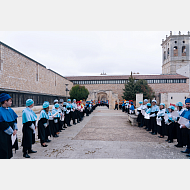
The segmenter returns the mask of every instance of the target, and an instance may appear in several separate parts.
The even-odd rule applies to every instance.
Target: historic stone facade
[[[65,88],[66,90],[65,84],[68,84],[68,89],[72,88],[73,84],[65,78],[59,74],[47,68],[41,64],[37,62],[15,50],[2,43],[0,43],[0,64],[1,62],[0,69],[0,75],[1,79],[0,86],[1,89],[6,89],[27,92],[40,93],[49,95],[53,95],[66,96],[66,93]]]

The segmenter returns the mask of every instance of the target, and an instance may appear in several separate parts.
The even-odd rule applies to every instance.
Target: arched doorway
[[[99,92],[98,94],[97,92],[97,97],[98,101],[104,101],[108,100],[108,98],[107,93],[103,92]]]

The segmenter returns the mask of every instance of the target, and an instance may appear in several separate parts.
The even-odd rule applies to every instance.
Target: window
[[[177,43],[177,41],[174,42]]]
[[[177,46],[174,46],[173,53],[174,51],[174,56],[178,56],[178,50]]]
[[[38,64],[36,62],[36,81],[38,81],[39,80],[38,75]],[[56,85],[55,84],[55,86],[56,86]]]
[[[185,43],[185,41],[182,42]]]
[[[169,56],[169,49],[168,47],[167,54],[167,59]]]
[[[182,56],[186,56],[186,46],[182,46]]]
[[[173,97],[170,98],[173,99]]]
[[[166,51],[164,51],[164,61],[166,58]]]

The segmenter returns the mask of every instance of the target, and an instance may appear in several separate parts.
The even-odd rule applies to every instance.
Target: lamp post
[[[68,88],[68,84],[64,84],[66,85],[66,102],[67,100],[67,91],[69,91]]]

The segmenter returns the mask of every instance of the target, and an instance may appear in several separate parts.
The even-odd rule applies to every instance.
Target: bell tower
[[[189,73],[190,57],[190,33],[188,30],[187,34],[183,34],[183,36],[180,31],[179,31],[178,35],[174,35],[173,36],[172,31],[170,31],[170,36],[167,36],[166,34],[166,40],[162,39],[162,45],[161,43],[162,49],[162,74],[176,74],[176,73],[184,75],[189,77]],[[184,71],[186,70],[187,72]],[[187,70],[188,68],[188,72]]]

